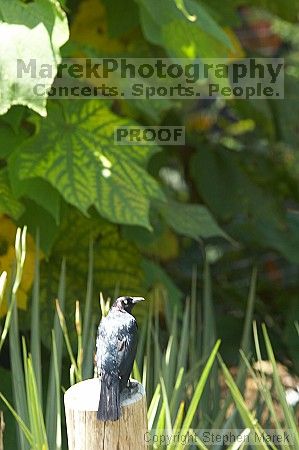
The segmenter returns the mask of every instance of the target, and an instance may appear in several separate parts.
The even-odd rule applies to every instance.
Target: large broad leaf
[[[247,222],[233,224],[228,227],[231,234],[240,241],[258,250],[262,248],[271,248],[276,250],[292,263],[299,264],[299,219],[298,212],[290,212],[286,213],[285,224],[281,224],[269,217],[265,216],[264,218],[257,221],[248,220]]]
[[[0,158],[3,159],[7,157],[11,153],[13,149],[20,145],[27,136],[26,132],[21,129],[18,133],[13,130],[11,126],[2,120],[0,122]]]
[[[61,197],[58,191],[55,189],[48,183],[44,180],[39,178],[34,179],[22,180],[16,177],[11,177],[11,183],[12,189],[14,194],[18,199],[23,197],[34,201],[35,203],[39,205],[44,209],[48,211],[55,221],[57,225],[59,224],[60,214],[60,207]],[[34,221],[34,214],[32,218]]]
[[[194,181],[201,196],[215,215],[225,220],[242,215],[245,217],[271,217],[274,221],[279,221],[281,214],[279,203],[271,193],[259,186],[255,179],[248,174],[249,168],[254,174],[255,163],[254,159],[246,161],[246,155],[239,154],[235,152],[231,152],[221,148],[207,148],[200,148],[194,156],[191,165],[191,170]],[[246,171],[245,161],[248,165]]]
[[[73,330],[74,303],[76,299],[80,300],[82,311],[86,294],[89,242],[93,238],[94,258],[93,309],[98,318],[100,310],[98,302],[100,291],[105,297],[109,296],[113,298],[118,295],[145,295],[146,284],[143,270],[141,266],[142,259],[140,253],[135,245],[122,237],[118,227],[100,218],[95,212],[91,212],[91,217],[87,218],[73,208],[69,206],[66,211],[50,257],[48,261],[44,261],[41,272],[42,276],[41,288],[42,292],[41,317],[45,338],[50,342],[52,323],[52,318],[54,311],[54,299],[56,298],[60,267],[63,256],[65,257],[67,268],[66,272],[67,286],[66,309],[67,319],[71,325],[70,329]]]
[[[115,0],[112,2],[109,0],[103,0],[103,4],[105,5],[108,25],[108,33],[112,38],[116,37],[116,38],[139,26],[138,8],[134,0],[128,0],[125,2],[122,0]]]
[[[86,214],[89,207],[94,205],[102,216],[113,222],[125,224],[138,224],[151,229],[148,217],[150,198],[164,198],[157,182],[144,169],[148,159],[157,149],[153,147],[143,146],[118,145],[114,143],[114,128],[123,125],[134,125],[127,120],[113,114],[103,100],[81,101],[65,101],[61,103],[49,105],[49,117],[41,122],[40,130],[35,137],[27,141],[19,150],[15,151],[10,161],[11,177],[17,176],[21,179],[40,177],[48,181],[60,192],[67,202],[71,203]]]
[[[49,64],[54,69],[51,78],[47,79],[47,83],[55,78],[57,65],[60,61],[59,48],[68,40],[69,34],[66,16],[62,10],[57,0],[38,0],[26,3],[19,0],[1,0],[0,5],[0,114],[5,114],[12,105],[19,104],[28,106],[40,114],[46,116],[46,95],[38,96],[34,95],[33,89],[36,84],[44,81],[39,74],[40,64]],[[17,59],[22,59],[27,67],[31,59],[37,68],[36,78],[30,71],[26,73],[22,71],[22,77],[17,70]]]
[[[87,218],[69,206],[66,211],[60,227],[59,234],[54,245],[50,262],[54,263],[49,269],[55,272],[54,265],[58,266],[57,276],[59,272],[59,262],[64,256],[67,261],[68,273],[72,286],[70,289],[77,297],[82,298],[86,283],[86,273],[88,265],[88,251],[90,239],[94,239],[94,266],[95,292],[97,296],[101,290],[105,295],[109,295],[113,296],[117,290],[134,295],[140,294],[140,290],[143,283],[144,274],[140,266],[141,258],[140,253],[135,245],[122,237],[118,227],[106,221],[97,215],[95,211],[92,212],[90,218]]]
[[[141,267],[143,268],[145,275],[145,284],[148,290],[154,286],[160,285],[164,286],[165,290],[166,290],[169,301],[174,304],[178,305],[183,296],[183,292],[177,287],[173,280],[162,267],[158,264],[145,258],[142,262]]]
[[[169,226],[173,228],[178,233],[193,238],[193,239],[206,238],[217,236],[228,237],[225,233],[218,225],[206,207],[202,205],[190,204],[186,204],[175,202],[166,202],[168,203],[157,202],[156,204]]]
[[[20,217],[17,222],[18,226],[22,226],[22,227],[26,225],[31,236],[36,236],[38,231],[40,238],[40,247],[44,255],[48,257],[50,253],[59,229],[58,225],[53,216],[53,211],[49,214],[49,208],[46,209],[46,204],[44,207],[40,206],[40,202],[38,203],[30,199],[26,199],[24,202],[25,209],[23,214]],[[34,183],[32,187],[38,185]],[[49,201],[52,203],[52,200]]]
[[[9,182],[8,174],[6,169],[2,169],[0,172],[0,215],[4,213],[16,219],[20,216],[23,210],[22,204],[14,198]]]
[[[165,0],[162,2],[155,0],[148,2],[145,0],[139,0],[141,21],[143,31],[147,39],[153,43],[164,47],[169,55],[175,57],[197,58],[202,57],[223,57],[228,56],[229,51],[232,47],[230,40],[224,31],[215,21],[201,4],[192,0],[187,0],[184,2],[181,0]]]

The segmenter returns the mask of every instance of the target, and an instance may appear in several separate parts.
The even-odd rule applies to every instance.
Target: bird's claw
[[[138,391],[138,382],[134,382],[130,380],[128,380],[127,386],[128,394],[129,392],[129,397],[130,397]]]

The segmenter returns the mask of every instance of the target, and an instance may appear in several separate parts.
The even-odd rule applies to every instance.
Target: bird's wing
[[[119,374],[121,378],[121,382],[122,388],[126,386],[128,380],[132,370],[136,354],[137,346],[137,325],[135,320],[134,320],[125,334],[119,334],[118,339],[118,356],[119,370]]]
[[[96,356],[97,370],[99,375],[101,376],[102,371],[109,372],[117,374],[118,370],[117,353],[117,334],[110,323],[107,318],[103,318],[98,328],[96,344]]]

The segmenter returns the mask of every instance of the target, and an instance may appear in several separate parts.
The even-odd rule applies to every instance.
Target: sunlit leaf
[[[38,72],[33,77],[30,71],[18,75],[17,68],[17,60],[21,58],[27,67],[31,59],[35,61],[37,68],[41,63],[51,65],[53,72],[51,77],[48,81],[53,81],[56,74],[57,65],[60,61],[59,49],[68,39],[69,35],[66,15],[60,6],[58,0],[37,0],[33,2],[22,2],[18,0],[1,0],[0,9],[0,114],[5,114],[12,105],[19,104],[28,106],[43,116],[46,116],[46,95],[38,96],[34,95],[33,88],[42,79]]]
[[[102,216],[113,222],[128,224],[138,224],[151,229],[148,217],[150,198],[164,198],[156,181],[145,171],[144,167],[148,159],[157,149],[153,147],[124,145],[120,146],[114,143],[114,127],[130,124],[128,120],[120,118],[110,111],[107,103],[103,100],[77,101],[65,101],[60,104],[52,104],[49,108],[49,117],[41,122],[40,129],[36,136],[26,142],[19,150],[14,152],[11,162],[12,176],[18,176],[22,179],[40,177],[48,181],[60,192],[67,202],[71,203],[86,214],[90,206],[94,205]]]

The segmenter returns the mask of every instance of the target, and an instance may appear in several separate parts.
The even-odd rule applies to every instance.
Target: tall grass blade
[[[56,442],[56,450],[60,450],[62,446],[61,420],[61,383],[59,369],[57,350],[55,335],[54,330],[52,330],[52,350],[54,366],[55,378],[56,405],[57,409],[56,410],[57,425]]]
[[[242,431],[242,432],[238,437],[234,443],[230,446],[229,446],[227,450],[242,450],[244,447],[244,443],[246,439],[247,439],[251,432],[250,428],[246,428],[246,429]]]
[[[156,416],[160,400],[161,396],[161,388],[160,384],[158,384],[155,391],[148,409],[147,418],[148,416],[148,429],[151,430],[153,426]]]
[[[242,337],[241,342],[241,348],[246,355],[251,350],[251,338],[252,324],[254,308],[256,294],[257,274],[257,270],[255,267],[252,272],[249,292],[246,311]]]
[[[141,370],[143,362],[143,356],[145,352],[146,338],[147,334],[147,330],[146,321],[144,321],[141,326],[139,334],[138,345],[136,356],[136,360],[138,368]]]
[[[256,295],[257,271],[255,267],[252,273],[249,290],[246,311],[241,342],[240,347],[247,355],[251,348],[251,326],[253,318],[255,299]],[[217,429],[221,427],[225,419],[225,416],[227,409],[232,401],[232,396],[230,392],[224,403],[213,424],[213,428]],[[243,391],[245,383],[247,372],[246,365],[241,357],[239,360],[238,371],[236,382],[236,384],[241,391]]]
[[[246,365],[247,369],[249,373],[252,377],[256,384],[259,392],[264,400],[261,413],[266,405],[270,413],[272,421],[275,425],[278,434],[283,427],[278,418],[271,394],[271,390],[269,390],[269,387],[262,376],[257,376],[255,372],[251,366],[246,356],[241,349],[241,355]],[[288,450],[289,446],[285,442],[284,446],[284,450]]]
[[[42,380],[41,357],[41,350],[40,327],[40,261],[39,257],[40,249],[40,242],[39,233],[37,230],[36,236],[36,240],[35,244],[36,246],[35,261],[34,280],[32,296],[31,321],[31,336],[30,340],[31,344],[31,349],[32,361],[36,378],[38,392],[39,394],[40,400],[42,403]]]
[[[75,325],[77,337],[77,371],[78,371],[77,382],[82,381],[82,369],[83,359],[82,328],[82,322],[80,310],[80,305],[78,300],[76,301],[75,312]]]
[[[157,442],[163,442],[162,437],[163,433],[164,435],[165,425],[165,419],[166,413],[165,408],[165,404],[163,401],[162,404],[161,410],[159,414],[156,428],[155,435],[157,435]],[[154,444],[154,448],[164,448],[164,446]]]
[[[176,373],[177,375],[182,367],[185,371],[186,369],[188,354],[189,338],[190,316],[190,303],[188,299],[186,305],[184,312],[182,328],[181,335],[179,346],[178,356],[177,363]]]
[[[280,379],[276,362],[273,350],[267,331],[265,324],[262,324],[262,329],[266,347],[267,351],[268,357],[272,365],[273,371],[273,378],[275,387],[279,400],[279,402],[283,410],[286,424],[289,430],[291,430],[293,435],[295,446],[294,448],[299,448],[299,434],[297,425],[295,417],[291,408],[288,404],[286,400],[286,396],[285,391]]]
[[[175,382],[176,370],[177,361],[178,347],[178,334],[177,307],[175,306],[172,322],[172,327],[167,349],[165,356],[165,369],[168,372],[166,388],[168,396],[173,392]],[[163,373],[163,377],[165,376]],[[171,343],[170,341],[171,338]]]
[[[249,410],[240,392],[229,371],[224,363],[219,356],[219,359],[223,372],[226,383],[231,393],[237,408],[244,424],[246,428],[253,430],[260,441],[260,443],[256,442],[254,447],[258,450],[268,450],[268,447],[265,443],[262,437],[262,429],[257,420],[252,414]]]
[[[171,414],[174,415],[178,407],[180,395],[182,390],[182,383],[184,372],[184,368],[182,367],[179,372],[177,377],[173,392],[172,391],[170,406]]]
[[[25,423],[21,418],[13,407],[7,400],[1,392],[0,393],[0,398],[7,407],[14,417],[17,423],[22,431],[30,446],[32,448],[34,447],[34,443],[32,434],[30,430]]]
[[[2,304],[4,296],[7,280],[7,272],[3,271],[0,277],[0,309]],[[0,352],[6,337],[8,333],[8,328],[10,320],[10,318],[8,322],[7,316],[6,317],[7,324],[6,322],[2,330],[1,328],[0,341]],[[10,317],[11,315],[11,310],[10,312]]]
[[[140,372],[136,361],[135,359],[133,366],[133,378],[139,382],[141,383],[141,377]]]
[[[16,412],[26,425],[28,422],[28,413],[22,359],[19,336],[18,315],[17,311],[16,298],[18,288],[21,282],[23,267],[25,261],[26,245],[26,227],[22,231],[18,228],[16,235],[15,249],[16,255],[16,267],[15,276],[12,288],[10,304],[11,310],[11,320],[9,332],[10,359],[12,375],[12,386],[14,401]],[[18,428],[18,434],[21,450],[25,450],[28,449],[28,444],[21,428]]]
[[[33,368],[31,356],[28,356],[25,342],[25,338],[23,336],[22,341],[23,353],[24,369],[26,390],[27,398],[28,412],[30,424],[30,428],[33,436],[34,448],[48,449],[47,438],[45,429],[43,413],[39,395],[35,376]]]
[[[3,300],[5,290],[7,279],[7,272],[5,271],[1,273],[0,280],[0,308],[1,308]]]
[[[54,355],[52,354],[51,356],[47,397],[46,418],[46,428],[49,441],[49,448],[52,450],[58,450],[56,444],[58,437],[61,432],[57,427],[57,423],[56,414],[53,414],[53,411],[57,411],[56,385],[55,376],[55,370]],[[59,376],[61,376],[62,355],[63,341],[63,337],[58,317],[55,313],[54,324],[54,332],[57,351],[57,363]],[[62,313],[64,309],[66,286],[66,264],[64,258],[61,265],[60,280],[59,278],[58,296]]]
[[[211,279],[209,263],[205,260],[203,278],[204,282],[203,295],[203,325],[204,323],[203,332],[203,350],[202,352],[204,356],[209,355],[212,347],[213,347],[216,340],[216,336],[215,321],[213,303],[212,296]]]
[[[154,349],[153,354],[154,362],[153,367],[149,367],[150,372],[148,372],[148,384],[150,380],[151,389],[152,387],[152,391],[159,381],[161,373],[163,362],[165,365],[165,361],[163,361],[161,349],[160,350],[159,335],[160,330],[159,321],[159,313],[158,309],[155,309],[153,316],[154,321],[153,330],[151,337],[154,341]],[[151,352],[152,346],[148,347],[147,345],[147,349]],[[148,353],[148,359],[150,359],[152,355]]]
[[[145,388],[148,393],[152,392],[151,389],[152,378],[148,376],[148,372],[152,366],[151,361],[151,342],[152,328],[152,324],[153,308],[152,303],[150,303],[148,321],[147,331],[146,342],[145,355],[143,367],[143,377],[142,377]]]
[[[216,341],[216,330],[214,310],[212,292],[210,267],[206,257],[204,265],[203,282],[203,345],[202,354],[204,358],[207,358]],[[202,402],[202,409],[205,416],[214,416],[215,411],[219,411],[219,406],[220,396],[218,384],[218,370],[215,365],[212,369],[211,374],[207,382],[207,387],[203,395]]]
[[[16,259],[14,279],[10,288],[8,303],[9,303],[8,309],[5,320],[3,329],[0,338],[0,352],[3,345],[7,335],[12,318],[14,306],[16,299],[16,294],[20,285],[21,281],[26,252],[26,239],[27,227],[24,227],[22,231],[19,227],[16,232],[15,245],[15,251]],[[3,275],[7,272],[5,272],[1,275],[2,293],[3,297],[5,287],[5,283],[7,275]]]
[[[192,436],[196,446],[198,448],[201,450],[209,450],[201,440],[194,432],[195,431],[191,430],[190,429],[189,434]]]
[[[185,418],[182,427],[181,432],[184,436],[188,431],[194,418],[199,402],[201,398],[202,394],[215,360],[220,344],[220,340],[218,340],[215,345],[212,351],[204,368],[200,378],[197,384],[191,401]],[[184,446],[181,442],[177,445],[177,450],[182,450]]]
[[[84,360],[82,371],[82,379],[85,379],[93,377],[94,373],[94,359],[93,357],[95,349],[95,343],[96,339],[95,335],[96,325],[96,318],[92,316],[91,320],[91,324],[87,343],[85,347],[83,347],[83,362]]]
[[[91,330],[92,310],[93,284],[94,260],[94,256],[93,241],[91,238],[89,244],[88,264],[88,268],[87,285],[86,292],[84,313],[83,320],[83,329],[82,333],[83,351],[82,379],[87,379],[90,375],[90,358],[92,361],[92,352],[91,354],[86,350],[89,346],[90,337],[92,329]]]
[[[169,403],[167,395],[167,393],[163,377],[160,377],[160,381],[162,393],[163,405],[165,408],[165,418],[167,430],[171,431],[172,429],[171,416],[170,412]]]
[[[192,270],[191,296],[191,305],[190,312],[191,310],[190,325],[190,359],[189,357],[190,366],[193,367],[197,360],[198,356],[197,339],[196,332],[197,305],[197,295],[196,297],[197,289],[197,266],[195,265]]]

